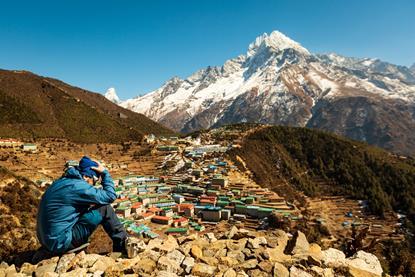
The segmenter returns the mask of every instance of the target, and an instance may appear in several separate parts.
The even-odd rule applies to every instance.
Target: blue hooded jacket
[[[114,187],[114,183],[107,169],[101,174],[102,178],[101,183],[104,189],[98,189],[87,183],[76,168],[70,167],[62,177],[54,182],[46,191],[42,197],[39,207],[37,221],[37,236],[42,245],[50,251],[54,253],[63,253],[69,248],[72,238],[72,228],[83,213],[87,212],[91,205],[96,204],[104,205],[112,203],[117,197]]]

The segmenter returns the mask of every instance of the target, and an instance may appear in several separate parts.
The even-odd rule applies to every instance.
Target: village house
[[[188,225],[189,221],[188,219],[184,217],[179,217],[181,218],[173,219],[173,221],[172,226],[175,227],[186,227]]]
[[[121,216],[125,218],[129,217],[131,214],[131,208],[129,207],[123,206],[119,206],[118,208],[117,206],[115,213],[116,211],[116,214]]]
[[[37,151],[37,145],[32,143],[26,143],[22,145],[22,150],[28,152],[33,152]]]
[[[160,216],[156,215],[151,218],[151,221],[158,224],[167,225],[171,225],[173,221],[173,219],[169,217],[164,216]]]
[[[143,204],[141,202],[138,202],[134,203],[131,207],[131,213],[136,214],[141,214],[143,211]]]
[[[206,221],[215,222],[219,222],[221,219],[221,208],[219,207],[205,207],[204,209],[200,211],[200,214],[203,220]]]
[[[22,142],[19,141],[14,139],[0,139],[0,147],[11,148],[20,147],[22,146]]]

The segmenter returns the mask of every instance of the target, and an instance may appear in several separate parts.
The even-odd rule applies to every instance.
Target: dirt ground
[[[0,165],[5,167],[19,175],[29,178],[33,181],[44,180],[52,180],[58,178],[62,175],[66,161],[73,160],[79,160],[83,155],[87,155],[93,158],[104,162],[108,167],[113,177],[120,177],[131,174],[142,175],[154,175],[157,171],[157,167],[164,160],[164,155],[160,155],[156,153],[151,153],[151,147],[132,142],[123,144],[76,144],[66,141],[42,140],[36,143],[38,151],[33,153],[11,148],[0,148]]]

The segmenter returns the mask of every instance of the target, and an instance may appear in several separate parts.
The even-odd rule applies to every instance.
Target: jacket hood
[[[69,167],[71,168],[68,168],[65,172],[63,176],[64,178],[79,179],[83,179],[83,178],[80,172],[75,168],[73,167]]]

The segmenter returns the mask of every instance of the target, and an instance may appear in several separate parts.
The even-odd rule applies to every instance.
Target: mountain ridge
[[[240,122],[255,122],[279,125],[304,126],[331,131],[383,147],[388,150],[413,156],[415,147],[415,136],[407,130],[415,127],[415,74],[407,67],[395,65],[375,59],[366,58],[362,59],[345,57],[335,54],[313,54],[299,44],[279,32],[275,31],[269,35],[265,34],[260,36],[251,43],[246,54],[226,61],[223,66],[207,67],[196,72],[185,79],[173,78],[164,83],[160,88],[140,97],[121,101],[121,106],[141,113],[175,130],[183,133]],[[348,104],[357,102],[361,105],[360,121],[346,128],[340,128],[334,123],[350,119],[340,117],[334,108],[336,107],[346,111],[354,108]],[[370,140],[374,128],[388,139],[384,141]],[[403,120],[397,126],[390,124],[399,118]],[[394,117],[385,112],[393,109]],[[339,101],[347,97],[351,101]],[[403,112],[397,109],[396,106],[403,108]],[[335,117],[334,121],[327,120]],[[383,111],[378,114],[377,109]]]

